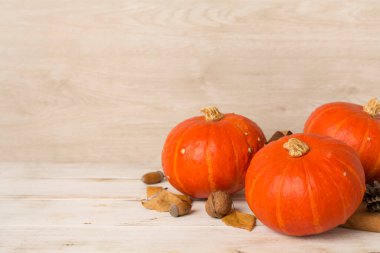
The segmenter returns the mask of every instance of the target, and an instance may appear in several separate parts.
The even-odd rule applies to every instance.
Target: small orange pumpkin
[[[364,172],[357,153],[351,148],[342,142],[326,136],[299,134],[284,137],[267,145],[256,154],[252,160],[246,176],[246,198],[250,208],[261,222],[272,229],[285,234],[301,236],[321,233],[344,223],[351,216],[361,203],[365,189]]]
[[[342,141],[352,147],[358,152],[365,171],[367,183],[376,180],[380,180],[380,102],[375,99],[371,99],[366,106],[349,103],[339,102],[331,103],[323,105],[316,109],[310,116],[305,124],[304,129],[304,133],[311,133],[327,135]]]
[[[219,190],[231,193],[236,192],[244,188],[245,175],[251,159],[258,150],[263,147],[266,140],[263,133],[257,124],[245,117],[235,114],[223,114],[215,107],[208,107],[201,110],[206,116],[193,117],[184,121],[171,130],[164,145],[162,153],[162,165],[166,176],[169,182],[179,191],[195,198],[207,198],[211,192]]]

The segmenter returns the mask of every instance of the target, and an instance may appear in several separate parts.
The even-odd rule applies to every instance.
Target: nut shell
[[[190,213],[191,208],[191,204],[187,202],[184,201],[178,204],[175,204],[171,205],[169,212],[171,216],[176,217],[182,216],[187,214]]]
[[[217,191],[210,194],[206,203],[205,208],[208,215],[214,218],[221,218],[231,212],[232,206],[232,200],[229,194],[225,192],[221,191]]]
[[[141,180],[146,184],[153,184],[160,183],[164,178],[164,176],[163,172],[159,171],[155,171],[157,172],[151,172],[144,174]]]

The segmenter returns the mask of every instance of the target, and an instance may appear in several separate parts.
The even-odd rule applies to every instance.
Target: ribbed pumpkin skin
[[[363,111],[363,106],[350,103],[338,102],[326,104],[316,109],[310,116],[306,122],[304,128],[304,133],[312,133],[326,135],[333,137],[344,142],[353,148],[358,152],[365,171],[366,179],[367,182],[371,182],[374,180],[380,180],[380,117],[374,118],[367,113]]]
[[[352,148],[339,141],[326,136],[295,134],[270,143],[258,152],[252,160],[246,175],[246,198],[250,208],[262,223],[274,230],[289,235],[301,236],[321,233],[344,223],[351,216],[361,203],[365,189],[364,172],[358,156]],[[287,150],[283,148],[283,144],[290,138],[296,138],[306,143],[311,148],[304,156],[295,158],[290,156]]]
[[[264,135],[260,128],[252,121],[242,116],[235,114],[225,114],[221,120],[215,121],[206,121],[204,117],[194,117],[184,121],[171,130],[167,138],[162,153],[162,165],[169,182],[179,191],[195,198],[207,198],[212,191],[220,190],[232,193],[239,191],[244,187],[245,174],[254,153],[264,146],[266,140]]]

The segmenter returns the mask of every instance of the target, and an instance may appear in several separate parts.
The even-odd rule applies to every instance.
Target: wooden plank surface
[[[129,167],[124,164],[106,164],[102,165],[80,164],[23,164],[25,166],[15,167],[13,163],[0,163],[0,176],[3,182],[0,186],[1,198],[14,199],[35,199],[48,200],[52,198],[57,199],[82,199],[95,198],[125,200],[132,200],[137,201],[142,199],[145,195],[145,185],[140,182],[141,177],[144,173],[156,170],[160,170],[160,168],[149,169],[138,167]],[[235,198],[240,200],[244,199],[244,191],[235,194]],[[171,187],[166,182],[165,187]],[[96,171],[91,170],[96,166]]]
[[[364,103],[371,97],[380,95],[380,2],[369,0],[300,1],[296,0],[282,1],[247,0],[225,1],[175,0],[171,1],[93,0],[74,1],[70,0],[53,1],[47,0],[1,0],[0,8],[0,161],[126,163],[133,165],[157,166],[160,162],[160,153],[166,135],[173,126],[186,118],[198,114],[201,107],[211,104],[218,105],[222,111],[240,113],[256,121],[268,135],[279,128],[301,131],[306,118],[313,108],[325,102],[340,100]]]
[[[0,253],[10,253],[95,252],[119,252],[229,252],[330,252],[380,252],[379,234],[338,228],[320,235],[300,238],[281,235],[270,230],[259,222],[252,232],[226,226],[219,220],[208,217],[204,210],[204,201],[195,201],[191,214],[178,218],[174,218],[167,214],[144,209],[138,200],[145,196],[145,186],[139,179],[141,175],[140,170],[117,165],[78,165],[49,164],[39,165],[15,163],[0,164],[0,224]],[[123,187],[114,187],[118,180],[97,180],[90,186],[83,183],[81,189],[76,180],[104,178],[105,173],[122,181]],[[245,201],[239,195],[234,198],[234,205],[239,210],[250,212]],[[58,188],[73,186],[77,194],[62,195]],[[23,179],[23,184],[32,185],[37,189],[43,189],[44,193],[33,191],[31,187],[24,188],[17,181]],[[104,199],[104,189],[115,189],[115,194]],[[41,178],[54,180],[55,187],[42,180],[36,180]],[[165,181],[159,185],[170,187],[174,191]],[[93,192],[89,195],[89,187]],[[12,189],[16,194],[11,194]],[[123,181],[127,177],[131,179]]]
[[[317,1],[266,1],[262,0],[212,1],[191,0],[155,1],[109,0],[58,1],[44,0],[0,0],[0,253],[61,252],[266,252],[380,252],[379,234],[338,228],[321,235],[303,238],[288,237],[275,233],[261,224],[249,232],[225,226],[219,220],[211,219],[203,212],[203,201],[195,202],[192,214],[178,219],[142,208],[139,201],[144,195],[145,186],[138,180],[143,172],[160,169],[160,153],[166,135],[175,124],[199,113],[200,108],[211,104],[219,106],[222,111],[242,114],[256,121],[268,136],[277,129],[301,130],[308,115],[316,106],[329,101],[344,100],[363,104],[371,97],[380,95],[380,2],[371,0]],[[235,196],[236,208],[249,212],[242,192]]]
[[[305,251],[314,253],[329,252],[346,252],[350,253],[369,252],[379,252],[379,244],[373,241],[378,240],[378,235],[369,236],[361,232],[339,228],[317,237],[303,238],[290,238],[274,233],[264,226],[257,227],[252,233],[231,228],[217,227],[202,227],[194,226],[188,227],[167,225],[162,227],[150,227],[138,226],[85,228],[69,227],[45,227],[41,228],[27,227],[0,227],[0,238],[2,242],[0,250],[5,253],[27,252],[36,253],[65,252],[93,252],[97,253],[104,252],[185,252],[230,253],[241,252],[248,253],[265,252],[304,253]]]

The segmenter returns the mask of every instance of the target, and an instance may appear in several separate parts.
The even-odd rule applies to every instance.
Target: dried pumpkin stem
[[[225,116],[216,108],[218,107],[211,106],[210,107],[206,107],[201,109],[201,112],[204,113],[206,121],[217,121],[223,118]]]
[[[363,110],[373,117],[377,117],[380,113],[380,102],[376,99],[378,98],[372,98],[367,104],[363,106]]]
[[[307,153],[310,149],[308,145],[300,140],[295,138],[290,138],[287,142],[283,144],[283,147],[289,151],[289,155],[293,157],[300,157]]]

